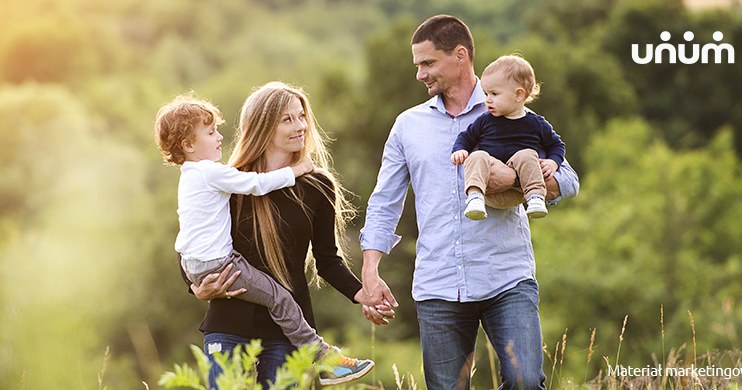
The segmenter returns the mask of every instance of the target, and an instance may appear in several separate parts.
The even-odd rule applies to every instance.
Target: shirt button
[[[458,239],[455,243],[456,245],[460,245],[460,241]]]
[[[458,220],[458,216],[454,216],[454,220]]]
[[[456,194],[456,190],[454,190],[456,189],[452,190],[452,194]]]

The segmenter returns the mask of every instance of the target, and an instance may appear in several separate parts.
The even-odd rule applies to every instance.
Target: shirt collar
[[[477,77],[477,81],[474,89],[465,108],[459,115],[463,115],[468,113],[475,107],[485,102],[485,95],[482,89],[481,85],[481,81]],[[428,107],[435,109],[444,114],[449,115],[446,109],[441,95],[440,94],[431,98],[428,102]]]

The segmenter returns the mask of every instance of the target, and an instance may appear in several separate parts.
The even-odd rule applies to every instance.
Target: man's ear
[[[458,45],[454,50],[456,56],[457,62],[460,65],[464,63],[468,57],[468,50],[462,45]]]
[[[184,152],[189,153],[190,153],[194,152],[194,148],[190,139],[186,138],[181,141],[181,146]]]

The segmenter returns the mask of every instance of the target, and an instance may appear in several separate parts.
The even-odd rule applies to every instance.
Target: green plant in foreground
[[[186,387],[196,389],[208,389],[201,382],[201,378],[208,385],[208,375],[210,364],[207,357],[199,347],[191,344],[190,348],[196,360],[198,368],[198,372],[193,369],[185,363],[181,365],[175,364],[174,368],[175,372],[165,372],[157,383],[167,388]],[[239,346],[234,350],[234,355],[241,355]]]
[[[662,357],[652,355],[650,364],[623,363],[624,343],[631,340],[625,337],[628,326],[628,315],[623,317],[615,355],[611,358],[601,352],[596,329],[590,329],[589,344],[585,350],[579,349],[573,341],[570,348],[578,352],[567,353],[567,329],[553,348],[543,344],[543,352],[551,367],[548,384],[550,389],[606,389],[617,390],[646,388],[669,389],[738,389],[742,381],[742,350],[735,348],[723,350],[700,350],[697,345],[696,322],[694,316],[688,311],[690,339],[674,348],[666,348],[664,307],[660,305],[660,333]],[[255,362],[262,349],[256,340],[251,344],[230,353],[216,355],[216,361],[224,372],[217,383],[220,389],[261,389],[260,385],[256,383]],[[316,348],[303,347],[288,356],[285,365],[278,371],[275,383],[271,384],[270,389],[314,389],[318,373],[334,363],[329,356],[320,365],[315,362]],[[199,347],[191,346],[199,368],[195,370],[185,365],[175,365],[175,372],[165,373],[159,383],[167,388],[180,387],[206,390],[209,362]],[[354,382],[345,389],[382,390],[386,388],[415,390],[419,387],[411,373],[401,375],[396,364],[392,362],[393,381],[386,384],[373,379],[372,384]],[[492,346],[487,343],[487,351],[493,384],[480,385],[486,388],[498,388],[498,358]],[[578,364],[585,364],[584,371],[579,373],[583,380],[575,380],[571,371],[567,371],[569,359],[584,359],[583,351],[587,357]],[[661,368],[649,373],[622,373],[616,369],[623,366],[638,368]],[[591,371],[595,354],[602,357],[603,362],[594,375]],[[478,372],[473,368],[471,374],[472,378]]]
[[[263,349],[259,340],[254,340],[243,348],[240,344],[232,351],[215,353],[214,358],[222,371],[216,380],[217,387],[221,389],[242,389],[259,390],[263,388],[257,381],[257,373],[256,369],[257,357]],[[326,365],[316,365],[314,362],[318,347],[314,345],[307,345],[300,348],[287,357],[286,363],[278,370],[275,383],[270,388],[275,389],[295,388],[302,389],[309,388],[322,370],[329,369]],[[208,390],[208,377],[211,364],[208,358],[199,347],[191,344],[191,350],[196,360],[197,368],[193,369],[187,364],[175,364],[174,372],[164,372],[158,383],[166,388],[177,388],[182,387],[203,390]]]

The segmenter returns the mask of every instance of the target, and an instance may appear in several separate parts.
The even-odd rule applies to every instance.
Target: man
[[[412,52],[418,80],[425,84],[431,99],[400,114],[393,125],[384,149],[382,163],[375,188],[368,202],[366,221],[360,237],[363,253],[362,279],[365,292],[375,304],[362,308],[365,316],[378,325],[386,323],[390,308],[397,305],[392,293],[378,273],[378,265],[384,252],[388,254],[401,238],[394,233],[401,215],[408,185],[412,184],[419,233],[412,292],[417,308],[426,384],[429,389],[469,389],[475,342],[480,322],[499,356],[503,388],[544,388],[541,330],[538,312],[538,286],[535,279],[535,265],[528,221],[519,199],[511,209],[491,210],[489,218],[474,222],[463,217],[465,206],[463,170],[461,165],[452,165],[450,161],[451,148],[457,136],[477,117],[486,111],[484,93],[473,69],[474,43],[468,27],[456,17],[439,15],[428,19],[417,28],[412,39]],[[546,184],[552,201],[576,196],[579,185],[577,176],[566,161]],[[492,168],[487,192],[513,188],[516,173],[502,163]]]

